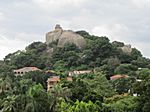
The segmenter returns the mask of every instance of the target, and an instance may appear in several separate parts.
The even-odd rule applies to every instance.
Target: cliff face
[[[46,36],[46,43],[49,44],[53,42],[58,41],[58,45],[56,46],[61,47],[62,47],[67,43],[74,43],[77,47],[82,48],[85,46],[86,42],[84,38],[85,37],[83,37],[76,33],[70,30],[64,30],[59,26],[61,25],[56,25],[55,30],[47,33]]]

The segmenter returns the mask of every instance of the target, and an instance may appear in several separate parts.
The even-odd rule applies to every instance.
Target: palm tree
[[[2,112],[16,112],[16,100],[17,96],[13,95],[14,96],[8,96],[5,98],[4,99],[2,103]]]
[[[45,90],[44,90],[42,85],[40,84],[36,85],[35,85],[31,87],[30,88],[27,94],[27,104],[25,110],[25,112],[48,112],[49,106],[48,100],[48,96]]]
[[[50,105],[51,103],[50,107],[50,111],[54,111],[57,104],[61,98],[64,98],[65,100],[69,100],[68,99],[71,95],[71,91],[66,87],[63,88],[61,84],[59,84],[55,85],[49,92],[50,97],[51,95],[51,101]]]
[[[0,93],[2,93],[5,87],[4,81],[1,79],[0,80]]]
[[[9,80],[9,76],[8,78],[7,76],[5,80],[0,79],[0,93],[5,92],[11,89],[11,82],[12,82],[10,78]]]

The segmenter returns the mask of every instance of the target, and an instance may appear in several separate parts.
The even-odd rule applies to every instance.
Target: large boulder
[[[61,25],[56,25],[55,30],[47,33],[46,36],[46,43],[49,44],[56,41],[58,42],[57,46],[59,47],[63,47],[66,43],[72,43],[76,45],[77,47],[82,48],[85,46],[86,42],[84,38],[85,37],[83,37],[76,33],[70,30],[64,30],[59,26]]]
[[[61,35],[63,31],[63,29],[59,26],[61,25],[56,25],[55,30],[47,33],[46,36],[46,44],[49,44],[53,42],[58,40]]]
[[[131,45],[125,45],[122,47],[117,47],[120,49],[125,53],[127,54],[131,54],[132,50],[132,49]]]

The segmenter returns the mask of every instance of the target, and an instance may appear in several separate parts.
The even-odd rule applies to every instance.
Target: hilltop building
[[[93,72],[90,70],[83,70],[81,71],[71,71],[67,74],[70,76],[73,76],[83,74],[88,74]]]
[[[118,74],[119,75],[114,75],[110,77],[110,80],[114,80],[124,78],[128,78],[130,76],[126,75],[122,75]]]
[[[48,78],[47,83],[47,91],[49,91],[53,86],[59,82],[60,82],[60,77],[58,76],[53,76],[50,78]]]
[[[53,85],[54,86],[58,83],[60,82],[60,77],[58,76],[53,76],[49,78],[48,77],[47,84],[47,91],[49,91],[52,87],[53,89]],[[72,77],[67,77],[66,80],[68,81],[72,81]]]
[[[26,73],[33,71],[41,71],[39,68],[35,67],[25,67],[23,68],[22,68],[14,70],[15,77],[16,76],[22,76]]]

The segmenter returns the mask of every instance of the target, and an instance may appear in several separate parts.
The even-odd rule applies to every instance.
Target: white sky
[[[138,48],[142,52],[145,57],[150,57],[149,46],[150,48],[150,17],[149,13],[150,7],[150,0],[4,0],[0,2],[0,59],[2,59],[9,53],[11,53],[21,49],[21,50],[34,41],[45,41],[45,33],[53,29],[56,24],[60,24],[65,29],[71,29],[76,31],[81,30],[85,30],[95,35],[102,36],[108,36],[111,41],[116,40],[125,42],[126,44],[130,44],[134,47]]]

